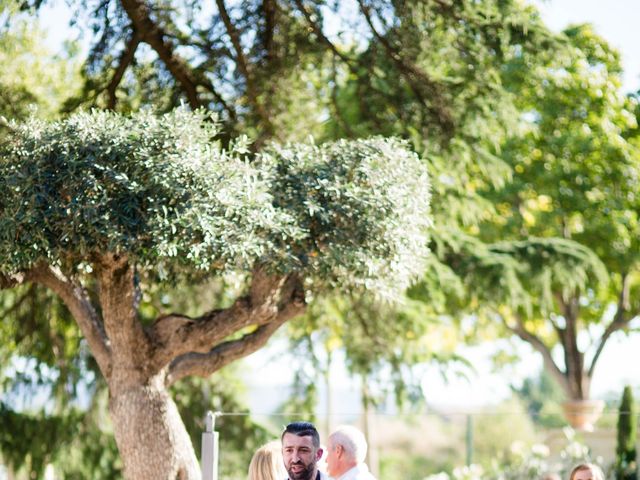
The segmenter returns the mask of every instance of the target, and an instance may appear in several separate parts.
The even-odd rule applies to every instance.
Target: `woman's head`
[[[281,448],[281,443],[278,441],[272,441],[262,446],[255,452],[249,465],[248,480],[281,480],[287,476],[284,470]]]
[[[604,475],[601,469],[596,465],[589,463],[580,464],[573,468],[570,475],[569,480],[605,480]]]

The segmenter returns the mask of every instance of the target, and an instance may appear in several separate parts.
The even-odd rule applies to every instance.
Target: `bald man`
[[[327,448],[328,452],[326,458],[327,472],[334,480],[376,480],[374,476],[370,473],[368,468],[364,461],[367,451],[367,444],[364,436],[362,432],[353,426],[344,425],[339,427],[329,436]]]

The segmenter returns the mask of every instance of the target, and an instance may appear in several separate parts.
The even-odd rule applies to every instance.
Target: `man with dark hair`
[[[312,423],[308,422],[293,422],[285,427],[281,439],[284,464],[287,471],[289,480],[326,480],[326,476],[318,470],[317,463],[322,456],[323,451],[320,445],[320,439],[318,431]]]

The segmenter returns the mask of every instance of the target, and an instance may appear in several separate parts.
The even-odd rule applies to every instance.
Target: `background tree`
[[[93,389],[91,378],[91,361],[86,352],[79,344],[79,336],[70,317],[61,302],[41,288],[34,285],[0,293],[0,392],[3,429],[0,442],[0,454],[7,469],[43,475],[46,463],[62,461],[70,471],[77,467],[77,462],[70,459],[69,451],[96,465],[104,465],[104,459],[118,457],[114,442],[101,435],[99,402],[91,403],[88,409],[80,408],[78,395]],[[79,51],[74,44],[68,42],[63,51],[55,52],[47,44],[46,34],[37,19],[20,15],[15,1],[0,2],[3,23],[0,33],[0,115],[6,118],[23,119],[30,115],[46,118],[55,117],[68,97],[75,95],[81,86]],[[111,478],[103,467],[93,478]],[[84,443],[78,442],[78,431],[91,440]],[[45,408],[38,400],[44,396],[50,398]],[[1,124],[0,135],[7,135],[6,125]],[[41,439],[37,444],[33,441],[36,436]]]
[[[455,361],[465,362],[453,352],[458,344],[454,326],[450,328],[447,336],[430,306],[418,301],[406,299],[400,304],[385,304],[368,295],[335,295],[313,301],[302,318],[287,327],[292,353],[298,361],[296,372],[297,389],[292,396],[292,400],[309,397],[295,412],[313,412],[318,400],[318,386],[323,384],[326,394],[326,431],[330,432],[340,422],[339,414],[344,412],[333,388],[335,378],[331,375],[338,361],[343,361],[348,375],[359,385],[365,435],[370,433],[369,416],[392,403],[401,410],[419,411],[424,404],[421,382],[426,364],[449,364]],[[370,467],[377,469],[369,458]]]
[[[34,108],[40,117],[51,118],[57,115],[63,103],[81,89],[80,64],[76,47],[70,43],[65,52],[55,53],[46,46],[46,35],[37,21],[19,17],[11,17],[9,7],[0,4],[0,11],[12,19],[10,26],[0,29],[0,115],[9,118],[26,118]]]
[[[535,424],[547,427],[562,427],[564,423],[560,406],[565,397],[564,392],[557,382],[552,377],[548,370],[543,368],[538,376],[526,378],[520,387],[511,386],[515,394],[524,404],[531,419]]]
[[[393,298],[421,271],[421,260],[426,254],[426,229],[429,224],[427,177],[420,162],[400,141],[380,139],[313,145],[272,146],[248,162],[247,144],[241,141],[224,150],[213,141],[218,127],[203,115],[179,110],[159,118],[145,112],[128,118],[106,113],[77,114],[63,121],[47,123],[33,119],[23,124],[11,122],[12,136],[2,145],[0,168],[3,196],[0,200],[0,287],[11,288],[27,283],[43,285],[58,295],[75,319],[110,390],[109,408],[126,478],[197,478],[200,473],[190,441],[167,387],[189,375],[207,376],[227,364],[261,347],[279,326],[305,309],[305,291],[341,288],[365,288]],[[139,315],[140,296],[146,285],[189,277],[193,280],[238,271],[246,276],[246,291],[226,307],[196,317],[167,313],[147,322]]]
[[[489,196],[496,205],[496,215],[481,226],[481,234],[494,258],[469,278],[485,287],[487,304],[498,298],[488,316],[502,321],[509,331],[528,343],[542,355],[545,366],[572,401],[588,399],[595,368],[606,343],[615,332],[628,330],[640,311],[638,301],[638,198],[635,183],[640,166],[636,140],[632,134],[637,123],[633,113],[634,101],[620,94],[619,57],[589,26],[570,28],[565,34],[569,47],[531,71],[525,64],[512,66],[514,77],[525,79],[520,97],[522,135],[512,137],[503,145],[501,156],[513,169],[513,180]],[[519,262],[512,268],[500,260],[504,255]],[[560,360],[551,353],[556,346],[562,353]],[[581,331],[588,333],[588,345],[583,343]],[[496,267],[493,277],[486,272]]]
[[[637,425],[638,419],[632,390],[630,386],[625,386],[622,397],[619,409],[617,432],[616,459],[615,470],[616,479],[621,480],[636,480],[638,471],[636,457],[637,455],[636,447],[637,441]]]
[[[431,257],[421,285],[412,290],[411,297],[422,299],[426,307],[422,315],[409,312],[410,322],[400,313],[405,329],[402,335],[391,334],[391,338],[404,339],[402,347],[391,341],[383,355],[373,356],[365,345],[384,345],[390,336],[385,333],[396,327],[372,307],[361,315],[369,325],[366,334],[353,335],[338,344],[346,346],[350,365],[368,363],[367,371],[389,368],[397,373],[409,362],[436,358],[441,352],[429,352],[433,346],[424,332],[448,313],[459,313],[462,281],[452,269],[448,254],[465,249],[465,253],[475,252],[479,239],[471,235],[481,219],[491,214],[492,206],[480,193],[483,186],[502,185],[509,177],[509,168],[495,153],[495,147],[516,119],[514,97],[504,84],[504,64],[523,56],[533,63],[538,53],[554,47],[556,40],[540,22],[535,10],[516,3],[432,2],[359,2],[352,29],[344,32],[357,40],[351,45],[323,31],[323,19],[328,18],[324,3],[313,9],[309,3],[305,19],[310,23],[323,51],[330,56],[328,87],[320,92],[331,115],[323,133],[325,137],[341,136],[358,137],[378,133],[398,135],[410,140],[432,173],[434,189],[434,225]],[[332,312],[320,316],[320,322],[331,332],[342,320],[331,321]],[[370,299],[355,299],[342,310],[358,310],[358,304],[371,304]],[[350,318],[349,328],[338,328],[339,332],[359,331],[362,323]],[[330,333],[324,337],[335,347],[334,335]],[[364,352],[370,359],[365,361],[358,351]]]

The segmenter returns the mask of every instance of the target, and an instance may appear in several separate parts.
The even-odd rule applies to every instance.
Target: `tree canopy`
[[[0,190],[6,192],[0,200],[0,288],[7,289],[28,282],[46,287],[59,296],[79,326],[110,391],[110,407],[117,442],[124,461],[124,473],[128,478],[197,477],[196,458],[174,402],[168,396],[167,387],[186,376],[206,376],[262,346],[281,324],[304,311],[307,293],[335,289],[369,289],[389,298],[400,296],[428,254],[429,182],[423,165],[401,140],[377,138],[320,144],[272,145],[254,155],[243,138],[223,148],[215,138],[219,127],[207,114],[180,109],[158,117],[145,111],[127,117],[104,111],[74,114],[61,121],[8,122],[11,135],[0,145]],[[224,273],[245,274],[247,287],[229,306],[192,317],[182,314],[162,314],[150,322],[140,315],[141,295],[152,283],[189,279],[192,284]],[[151,465],[136,459],[153,451],[161,460]]]
[[[488,197],[495,204],[496,212],[490,220],[482,225],[480,237],[491,244],[490,251],[505,253],[505,245],[522,270],[514,282],[530,302],[527,308],[496,309],[493,313],[503,319],[509,329],[541,353],[547,366],[571,399],[588,398],[591,379],[604,346],[614,332],[627,329],[640,312],[636,292],[638,288],[638,198],[635,180],[640,172],[640,159],[636,134],[635,100],[620,93],[620,62],[618,54],[588,26],[577,26],[564,31],[567,48],[548,58],[535,70],[528,70],[518,103],[522,112],[519,131],[505,142],[500,156],[513,168],[513,179],[502,189],[494,190]],[[588,348],[579,347],[580,332],[588,332],[592,340]],[[557,345],[563,350],[562,361],[555,361],[550,351]],[[498,305],[509,285],[502,285],[502,293],[491,291]],[[535,252],[532,242],[554,247]]]
[[[424,233],[429,224],[429,193],[426,172],[417,158],[398,141],[381,139],[314,145],[272,146],[250,160],[243,140],[224,150],[214,140],[219,127],[204,114],[179,110],[159,117],[147,112],[124,118],[109,112],[79,113],[64,120],[50,123],[33,119],[22,124],[10,123],[13,138],[2,146],[2,188],[5,193],[0,201],[3,269],[4,277],[26,270],[42,261],[65,269],[81,269],[103,253],[125,254],[141,273],[152,270],[159,276],[190,272],[248,271],[257,263],[273,271],[297,272],[324,285],[364,286],[399,293],[420,270],[420,259],[426,256]]]
[[[82,86],[80,72],[80,61],[74,54],[76,48],[72,45],[64,52],[54,52],[46,44],[46,34],[38,22],[20,18],[12,18],[10,26],[2,28],[0,32],[0,114],[8,118],[25,119],[36,109],[39,116],[49,118],[58,115],[62,105],[68,98],[76,95]],[[0,4],[0,12],[11,19],[10,6]]]

